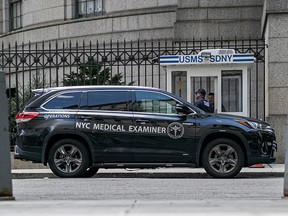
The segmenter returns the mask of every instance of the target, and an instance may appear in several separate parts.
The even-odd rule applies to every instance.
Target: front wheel
[[[235,177],[241,170],[244,165],[244,154],[241,146],[232,140],[228,139],[217,139],[207,144],[203,151],[202,156],[202,164],[207,173],[213,177],[218,178],[228,178]]]
[[[76,140],[70,139],[64,139],[55,143],[49,151],[48,160],[49,165],[54,174],[60,177],[69,178],[76,177],[80,177],[85,174],[90,166],[90,156],[88,151],[86,147],[80,142]]]

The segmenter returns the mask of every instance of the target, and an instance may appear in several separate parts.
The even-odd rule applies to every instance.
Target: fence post
[[[288,114],[286,117],[285,134],[285,141],[284,139],[285,145],[285,163],[284,180],[284,198],[288,198]]]
[[[8,110],[7,103],[6,90],[5,73],[1,71],[0,72],[0,105],[1,109],[0,114],[0,118],[1,122],[0,127],[0,201],[3,200],[14,200],[15,198],[13,197],[12,188],[12,177],[11,170],[10,147],[9,133],[8,114]]]

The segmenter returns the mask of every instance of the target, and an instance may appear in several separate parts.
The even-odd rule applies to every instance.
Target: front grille
[[[261,146],[261,153],[264,155],[269,155],[273,157],[274,153],[277,149],[277,143],[274,141],[264,141]]]

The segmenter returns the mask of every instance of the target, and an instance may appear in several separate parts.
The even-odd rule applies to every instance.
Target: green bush
[[[123,77],[124,76],[120,73],[115,75],[111,77],[111,73],[109,68],[103,68],[102,64],[97,62],[93,59],[92,60],[88,60],[87,62],[80,65],[79,67],[79,71],[75,72],[71,72],[70,74],[65,74],[64,80],[63,81],[63,85],[66,86],[70,86],[89,85],[125,85],[125,83],[121,81]],[[127,85],[133,85],[134,82],[131,82]]]

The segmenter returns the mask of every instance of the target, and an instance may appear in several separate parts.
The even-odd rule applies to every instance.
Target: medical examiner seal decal
[[[178,139],[182,137],[184,133],[184,129],[183,125],[177,122],[172,122],[174,123],[169,124],[167,128],[167,133],[170,137],[174,139]]]

